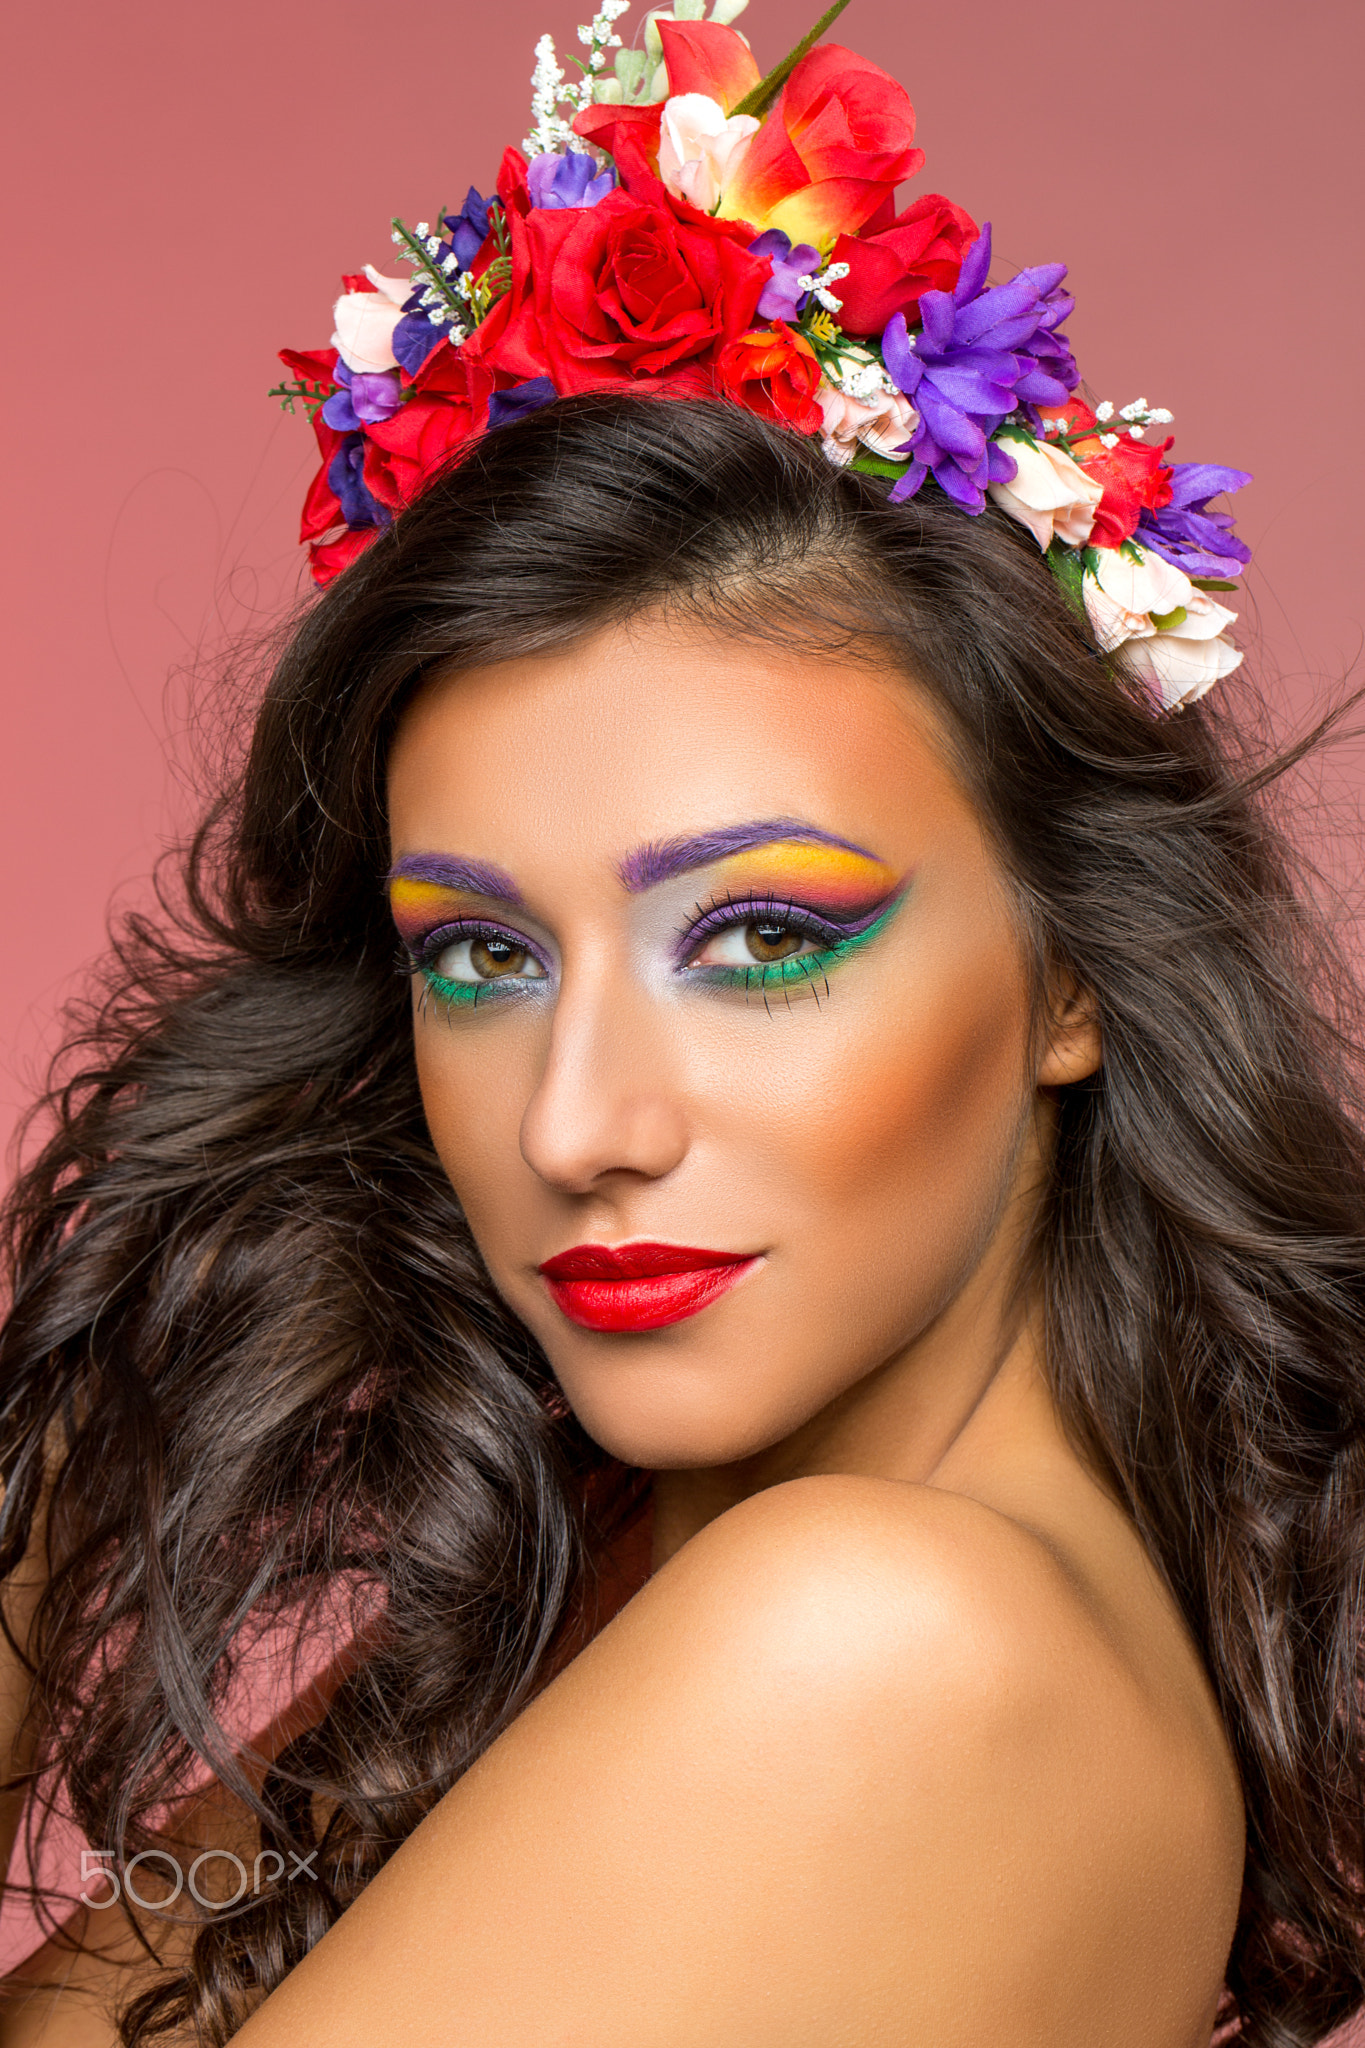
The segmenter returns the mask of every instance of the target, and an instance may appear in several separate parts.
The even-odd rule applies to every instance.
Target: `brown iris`
[[[759,919],[748,922],[745,927],[746,946],[756,960],[767,963],[783,959],[800,950],[804,940],[802,934],[777,921]]]
[[[470,961],[476,972],[487,979],[521,975],[525,970],[529,956],[525,948],[518,947],[511,940],[494,935],[486,935],[472,940],[470,948]]]

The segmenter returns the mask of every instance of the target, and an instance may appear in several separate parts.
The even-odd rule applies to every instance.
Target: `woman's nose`
[[[657,1180],[679,1163],[688,1147],[684,1104],[670,1082],[671,1065],[662,1030],[649,1013],[649,998],[642,990],[596,985],[562,988],[555,1009],[545,1067],[520,1123],[520,1146],[524,1159],[546,1183],[566,1193],[588,1193],[604,1175],[624,1171]]]

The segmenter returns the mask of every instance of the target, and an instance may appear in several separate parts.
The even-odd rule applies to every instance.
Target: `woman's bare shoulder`
[[[1198,1772],[1182,1783],[1181,1763],[1046,1547],[992,1511],[945,1492],[833,1477],[779,1485],[721,1516],[684,1546],[478,1762],[244,2031],[250,2048],[288,2041],[379,2039],[407,2048],[432,2010],[458,2013],[464,2043],[697,2044],[964,2043],[992,2037],[1052,2048],[1189,2048],[1214,2010],[1229,1934],[1204,1907]]]

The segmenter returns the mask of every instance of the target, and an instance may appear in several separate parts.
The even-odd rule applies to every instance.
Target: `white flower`
[[[412,292],[413,284],[411,277],[392,277],[382,274],[373,265],[367,264],[363,266],[364,274],[375,290],[400,308]]]
[[[1133,640],[1124,647],[1122,655],[1125,665],[1150,687],[1165,710],[1178,709],[1202,696],[1212,685],[1240,666],[1244,654],[1219,634],[1203,638],[1163,631],[1148,639]]]
[[[813,294],[819,304],[832,313],[842,311],[843,301],[829,289],[830,285],[841,280],[850,273],[851,266],[846,262],[830,264],[817,272],[798,277],[798,284],[802,290]]]
[[[1103,490],[1063,449],[1011,435],[1004,445],[1016,464],[1016,477],[1008,483],[990,483],[987,493],[999,506],[1031,532],[1041,549],[1046,550],[1054,538],[1071,547],[1083,546],[1089,538]]]
[[[1084,576],[1083,595],[1088,615],[1100,647],[1109,652],[1132,637],[1147,637],[1158,631],[1152,616],[1163,617],[1185,609],[1196,595],[1187,576],[1157,554],[1130,544],[1127,549],[1100,548],[1095,551],[1095,568]]]
[[[893,459],[918,425],[919,415],[900,391],[883,389],[861,398],[823,381],[816,395],[822,410],[822,449],[828,459],[842,467],[855,457],[860,443],[878,455]]]
[[[718,203],[729,175],[734,171],[760,124],[754,116],[727,116],[721,104],[705,94],[689,93],[668,98],[663,108],[658,161],[660,178],[670,192],[709,214]]]
[[[1083,576],[1083,598],[1098,644],[1107,651],[1121,649],[1124,664],[1153,690],[1165,710],[1174,709],[1201,696],[1212,684],[1234,670],[1244,658],[1222,635],[1237,615],[1195,587],[1181,571],[1153,552],[1128,543],[1123,549],[1096,549],[1096,567]]]
[[[400,317],[402,304],[414,288],[410,278],[388,278],[366,265],[366,275],[377,288],[371,292],[350,292],[335,301],[333,345],[352,372],[368,373],[397,368],[392,346],[393,331]]]
[[[558,62],[553,38],[547,33],[540,37],[535,47],[535,66],[532,76],[532,130],[523,143],[524,154],[529,158],[569,147],[573,141],[573,130],[558,112],[559,102],[566,97],[565,74]]]

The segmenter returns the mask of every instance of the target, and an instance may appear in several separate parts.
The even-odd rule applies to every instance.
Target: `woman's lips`
[[[578,1326],[601,1332],[638,1331],[662,1327],[696,1314],[729,1289],[757,1260],[757,1256],[660,1243],[641,1242],[615,1247],[593,1244],[576,1246],[549,1259],[538,1268],[560,1310]]]

